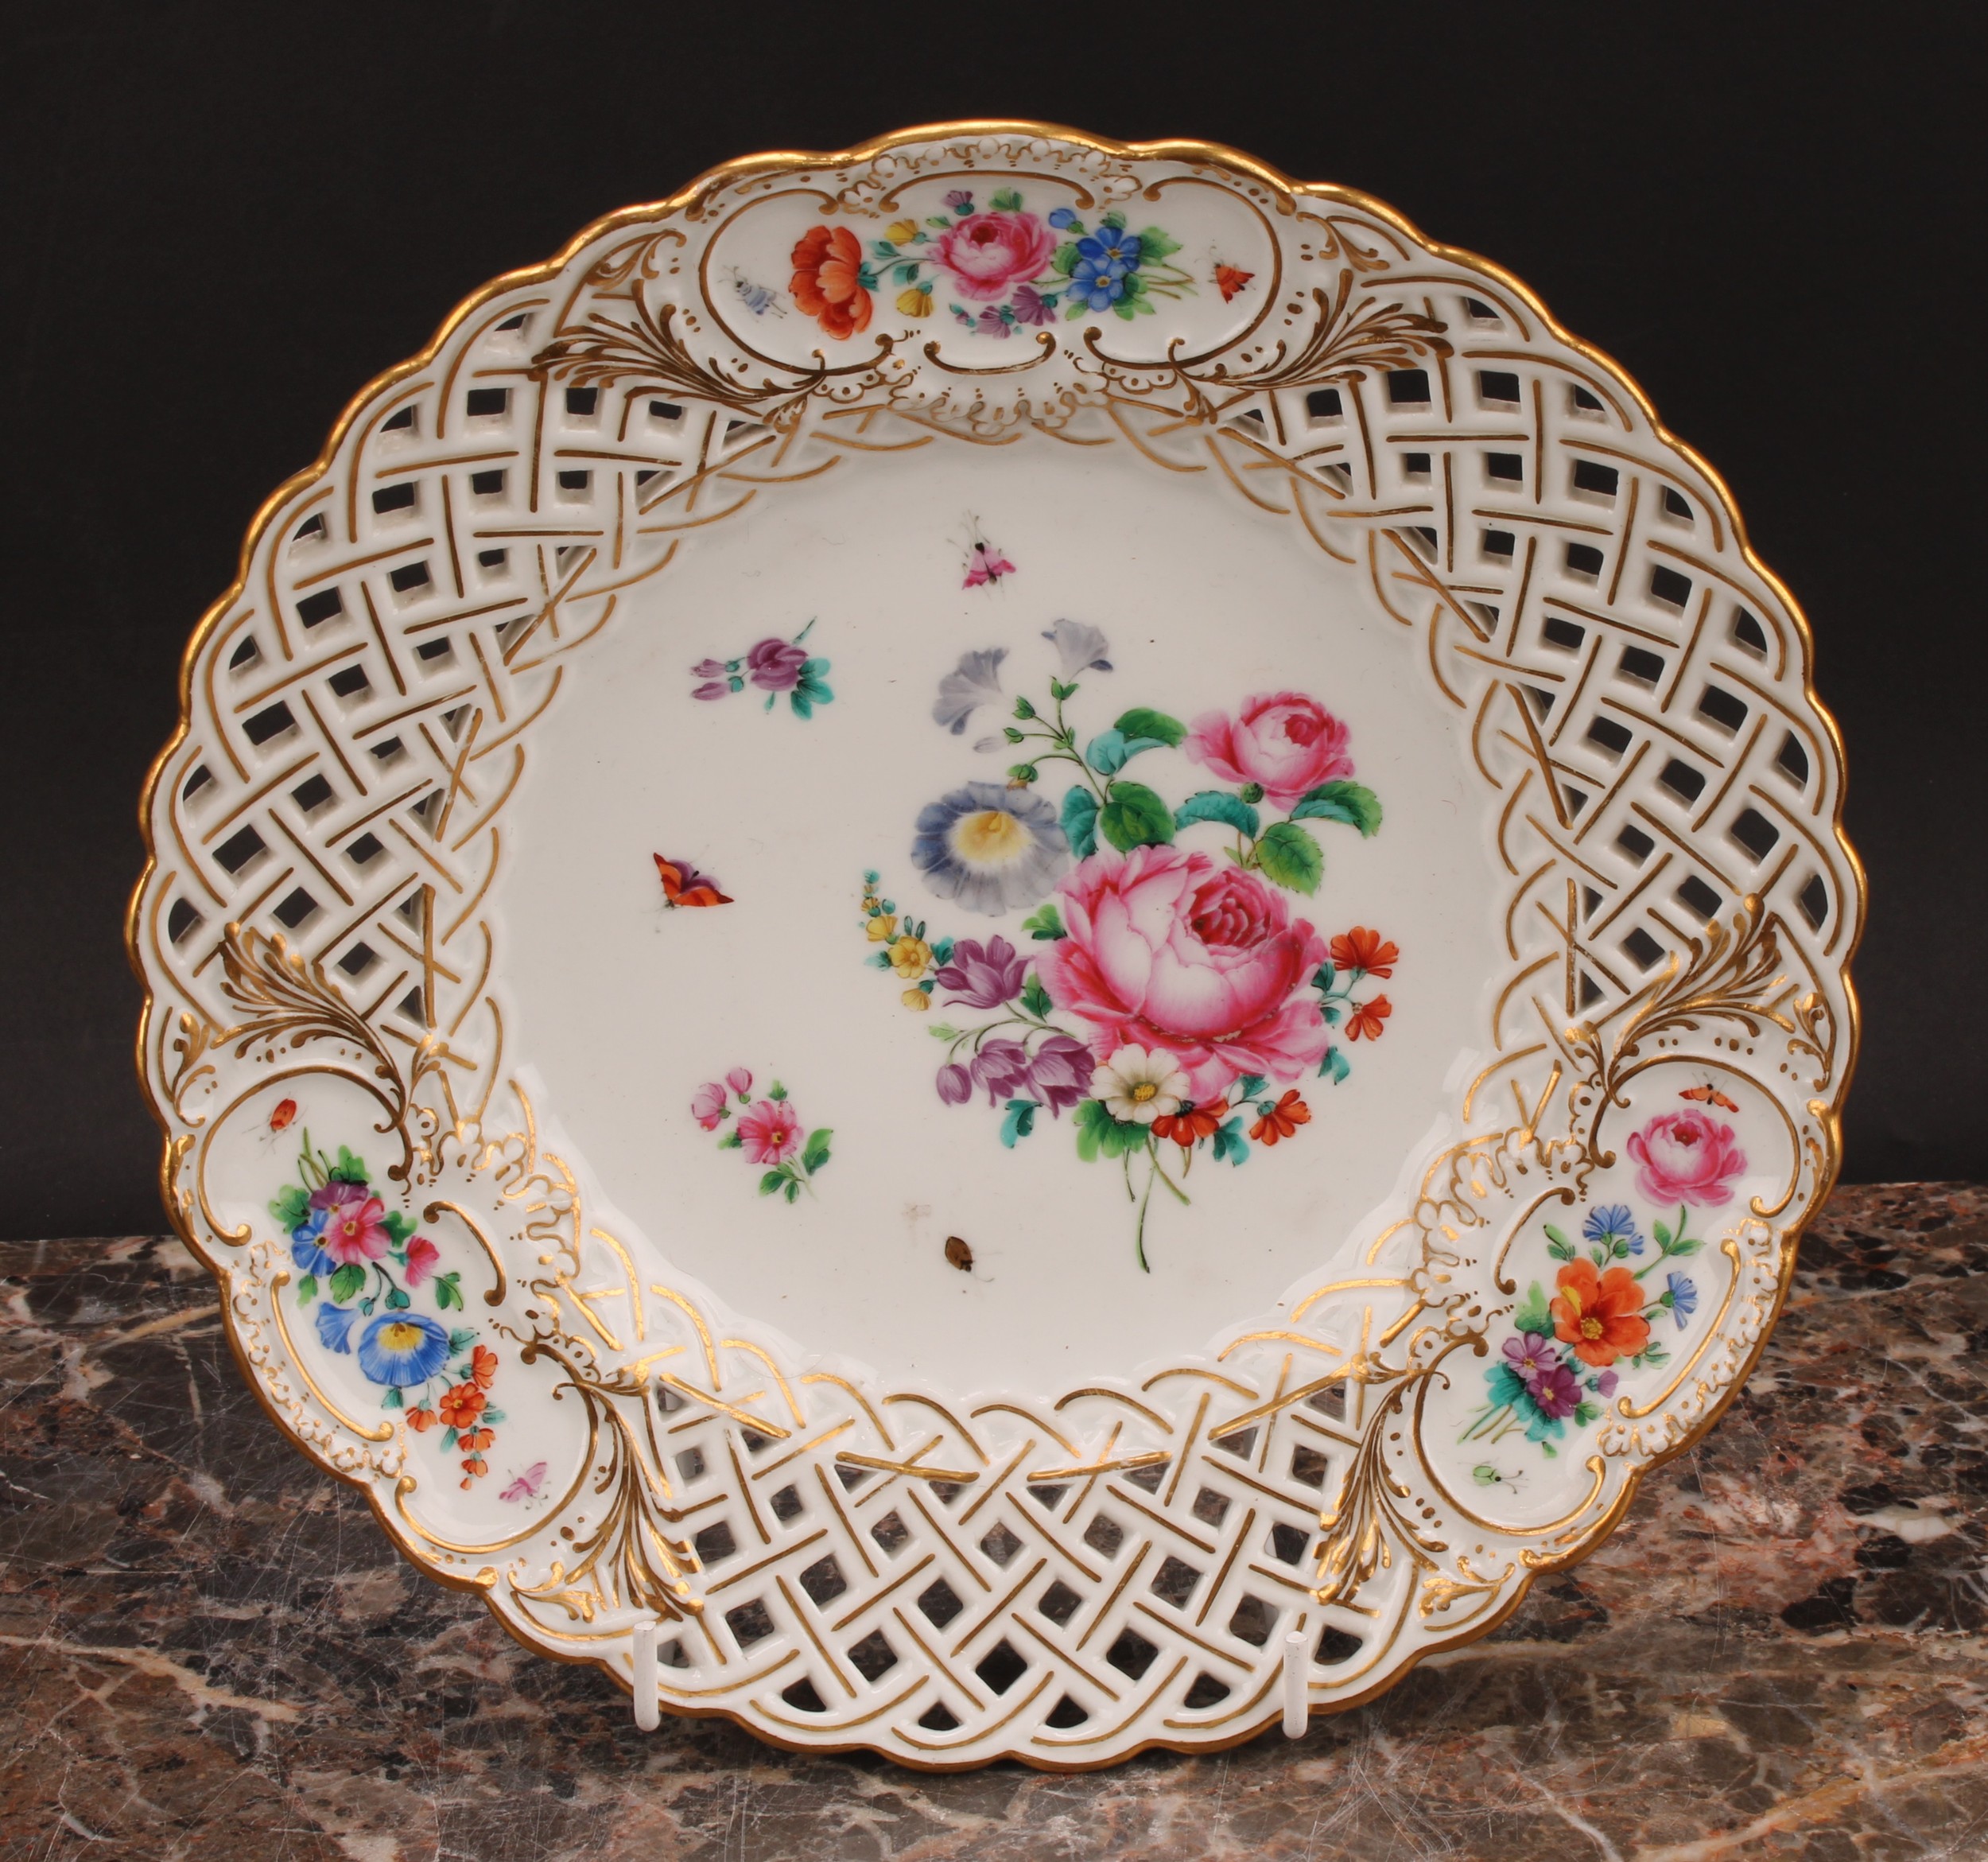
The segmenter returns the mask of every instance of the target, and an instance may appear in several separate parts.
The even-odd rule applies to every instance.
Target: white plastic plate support
[[[658,1626],[652,1621],[638,1625],[634,1631],[632,1664],[633,1709],[635,1724],[643,1732],[654,1732],[660,1724],[658,1662]],[[1287,1705],[1287,1730],[1289,1725],[1289,1708]]]
[[[1287,1632],[1283,1641],[1282,1679],[1283,1716],[1282,1729],[1287,1739],[1303,1738],[1309,1727],[1309,1705],[1306,1668],[1306,1642],[1300,1632]]]

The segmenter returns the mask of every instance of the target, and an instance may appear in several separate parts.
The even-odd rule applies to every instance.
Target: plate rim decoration
[[[1395,210],[1359,190],[1299,182],[1215,142],[1129,143],[1031,121],[969,119],[880,135],[838,154],[750,154],[709,169],[667,199],[602,216],[552,257],[468,295],[417,355],[376,375],[341,412],[317,458],[263,502],[229,588],[201,616],[179,672],[179,720],[143,783],[146,863],[125,920],[127,954],[145,991],[137,1063],[162,1136],[161,1191],[176,1232],[215,1277],[230,1350],[270,1417],[322,1467],[358,1487],[402,1554],[431,1579],[480,1596],[524,1646],[632,1684],[637,1626],[659,1623],[685,1680],[661,1689],[672,1712],[726,1719],[794,1751],[872,1750],[918,1770],[975,1769],[1000,1759],[1066,1771],[1120,1763],[1152,1748],[1218,1751],[1256,1736],[1282,1714],[1283,1635],[1306,1631],[1310,1712],[1343,1712],[1392,1687],[1427,1655],[1480,1639],[1506,1620],[1539,1578],[1589,1555],[1617,1528],[1650,1470],[1704,1437],[1757,1362],[1791,1285],[1801,1231],[1841,1168],[1842,1102],[1856,1063],[1858,1000],[1849,974],[1868,903],[1843,822],[1844,753],[1813,682],[1814,639],[1800,605],[1749,543],[1726,484],[1609,356],[1567,332],[1512,274],[1473,252],[1430,240]],[[588,582],[597,549],[562,545],[542,607],[520,594],[480,608],[467,591],[448,481],[438,511],[365,555],[374,513],[416,507],[413,492],[380,501],[387,422],[407,433],[403,473],[444,472],[463,461],[418,453],[473,420],[472,351],[503,383],[534,383],[542,427],[553,387],[652,397],[650,418],[700,420],[697,465],[681,478],[610,468],[640,515],[767,449],[759,470],[835,444],[837,417],[925,432],[917,445],[1112,422],[1138,449],[1171,444],[1177,429],[1245,499],[1266,470],[1320,548],[1370,581],[1381,608],[1422,630],[1435,683],[1460,712],[1489,791],[1552,853],[1505,890],[1504,935],[1514,966],[1491,1017],[1498,1057],[1462,1098],[1461,1133],[1371,1242],[1369,1277],[1316,1285],[1278,1331],[1237,1326],[1139,1388],[1201,1379],[1186,1397],[1139,1400],[1128,1378],[987,1404],[962,1423],[929,1392],[865,1390],[712,1300],[658,1285],[582,1211],[605,1205],[542,1130],[501,1031],[466,1025],[495,962],[486,923],[483,972],[445,1024],[436,953],[471,918],[498,865],[440,937],[435,884],[396,881],[315,948],[308,927],[324,894],[357,901],[302,826],[268,799],[316,760],[260,760],[265,740],[301,749],[314,734],[369,799],[340,745],[359,729],[306,684],[309,629],[350,630],[335,658],[390,671],[433,756],[412,756],[421,801],[381,825],[440,845],[483,726],[487,693],[502,724],[477,756],[521,737],[557,691],[562,667],[523,683],[608,624],[621,583]],[[570,1475],[540,1461],[505,1488],[515,1531],[460,1543],[422,1502],[444,1444],[480,1505],[502,1479],[482,1458],[521,1386],[569,1397],[587,1425]],[[1671,848],[1633,885],[1602,874],[1578,903],[1567,859],[1618,796],[1644,796],[1660,779],[1682,803],[1680,919],[1655,944],[1641,927],[1656,892],[1609,935],[1602,932],[1670,869]],[[1381,507],[1361,384],[1417,373],[1440,379],[1443,506],[1425,525]],[[1452,446],[1525,440],[1489,470],[1541,501],[1548,465],[1591,496],[1592,525],[1541,515],[1471,581],[1458,568]],[[367,1106],[291,1184],[271,1170],[276,1224],[229,1226],[209,1188],[210,1156],[224,1160],[250,1129],[281,1134],[298,1119],[297,1098]],[[1567,1511],[1543,1524],[1493,1460],[1474,1471],[1496,1500],[1451,1494],[1423,1452],[1425,1413],[1461,1444],[1511,1437],[1585,1470]],[[374,572],[445,532],[460,612],[448,624],[483,683],[425,698],[406,683],[389,637],[405,647],[424,624],[426,561],[390,569],[401,609]],[[1527,669],[1518,629],[1546,530],[1593,531],[1590,606],[1559,597],[1578,682]],[[1253,275],[1232,253],[1204,278],[1161,225],[1167,189],[1206,189],[1261,232]],[[1578,783],[1552,747],[1577,714],[1605,644],[1641,638],[1648,701],[1618,702]],[[1349,392],[1367,450],[1367,504],[1286,426],[1341,419]],[[1008,270],[935,300],[930,255],[971,219]],[[794,273],[718,290],[720,243],[758,212],[765,251],[794,247]],[[1513,915],[1543,874],[1567,883],[1560,945],[1522,970]],[[1510,1052],[1498,1032],[1518,983],[1551,962],[1564,968],[1565,1007],[1536,1010],[1538,1047]],[[817,1524],[788,1535],[785,1511],[769,1531],[752,1497],[759,1474],[790,1462],[821,1484],[794,1506]],[[1698,698],[1697,739],[1672,714],[1718,600],[1731,659]],[[764,642],[791,660],[767,704],[828,702],[820,643]],[[393,912],[385,934],[410,954],[376,1001],[375,962],[326,968],[360,928]],[[227,710],[219,663],[258,663],[258,614],[285,676]],[[1475,406],[1520,433],[1472,430],[1452,410],[1448,361],[1490,360]],[[1194,302],[1195,335],[1140,351],[1149,289]],[[577,1281],[614,1262],[641,1355],[588,1305]],[[669,905],[732,903],[674,852],[655,856]],[[1512,1125],[1471,1121],[1477,1087],[1510,1067]],[[605,603],[572,640],[523,649],[548,614]],[[1105,1538],[1066,1543],[1095,1489],[1119,1495]],[[829,1160],[830,1133],[772,1187],[791,1203]],[[1593,409],[1599,441],[1582,452],[1543,399]],[[705,662],[699,698],[740,690],[742,662]],[[1699,878],[1722,807],[1734,870]],[[1068,1596],[1062,1615],[1019,1621],[1039,1579]],[[900,1440],[883,1412],[922,1404],[933,1427]],[[348,1413],[354,1377],[386,1391],[379,1419]],[[1477,674],[1468,704],[1442,666],[1461,651]],[[724,1382],[744,1355],[766,1367],[751,1396]],[[313,529],[328,566],[301,574],[292,560]],[[1785,791],[1738,788],[1778,757]],[[523,767],[448,851],[494,821]],[[642,576],[677,546],[628,543]],[[723,1499],[718,1543],[689,1517]],[[1236,809],[1255,830],[1260,784],[1239,789]],[[724,1522],[749,1519],[758,1544],[744,1557]],[[938,1614],[906,1581],[931,1565]],[[1729,771],[1698,813],[1708,780],[1683,755]],[[719,1597],[728,1584],[767,1572],[746,1601]],[[383,1172],[345,1147],[346,1136],[390,1160]],[[532,511],[546,468],[531,440]],[[524,716],[505,713],[499,689],[523,694]]]

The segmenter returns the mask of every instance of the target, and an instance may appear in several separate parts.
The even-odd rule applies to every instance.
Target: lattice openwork
[[[142,1059],[168,1134],[164,1182],[177,1222],[221,1278],[250,1373],[301,1441],[373,1495],[388,1530],[432,1572],[473,1585],[533,1644],[628,1673],[633,1624],[666,1619],[663,1697],[800,1746],[872,1745],[918,1765],[1105,1763],[1147,1744],[1233,1741],[1272,1718],[1282,1638],[1303,1632],[1313,1702],[1344,1705],[1503,1615],[1532,1576],[1590,1550],[1625,1507],[1641,1469],[1692,1440],[1744,1376],[1780,1300],[1798,1225],[1831,1179],[1853,1015],[1843,973],[1861,915],[1859,875],[1837,826],[1842,764],[1792,603],[1748,551],[1725,491],[1611,364],[1566,336],[1514,281],[1425,240],[1377,204],[1195,147],[1126,150],[1024,128],[918,135],[832,160],[748,162],[591,230],[549,266],[498,282],[457,312],[430,350],[367,389],[314,467],[262,513],[238,587],[205,619],[188,653],[184,727],[157,767],[147,807],[154,858],[133,909],[133,947],[150,992]],[[582,1185],[536,1133],[491,979],[502,965],[485,903],[505,854],[505,812],[565,671],[692,535],[882,447],[1000,445],[1027,430],[1124,449],[1301,526],[1328,557],[1361,566],[1468,727],[1506,873],[1506,974],[1456,1146],[1353,1276],[1319,1285],[1278,1331],[1237,1334],[1144,1382],[954,1408],[788,1364],[749,1319],[705,1310],[584,1211]],[[1221,190],[1260,223],[1277,265],[1276,313],[1193,360],[1054,330],[1011,364],[968,367],[942,344],[864,343],[810,365],[747,351],[705,294],[712,240],[775,187],[814,190],[824,222],[868,228],[930,176],[1049,177],[1111,202],[1178,182]],[[1515,1303],[1505,1257],[1547,1210],[1594,1201],[1620,1168],[1611,1121],[1651,1067],[1722,1082],[1787,1170],[1718,1237],[1717,1316],[1667,1375],[1610,1409],[1567,1506],[1545,1522],[1446,1489],[1421,1446],[1429,1406]],[[292,1265],[282,1235],[225,1215],[225,1147],[311,1076],[362,1102],[401,1154],[394,1194],[461,1245],[470,1328],[532,1375],[564,1430],[546,1506],[516,1532],[469,1531],[437,1511],[407,1428],[357,1422],[282,1304]]]

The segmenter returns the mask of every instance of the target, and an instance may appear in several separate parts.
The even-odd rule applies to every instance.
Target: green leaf
[[[896,248],[891,242],[880,239],[873,242],[872,251],[876,256],[887,259],[896,256]]]
[[[1699,1251],[1704,1244],[1701,1240],[1693,1238],[1682,1238],[1672,1242],[1666,1251],[1673,1258],[1687,1256]]]
[[[1052,902],[1043,904],[1023,921],[1023,929],[1028,931],[1035,941],[1052,941],[1064,939],[1068,934],[1061,920],[1058,907]],[[1080,790],[1074,792],[1088,795],[1089,791]]]
[[[1560,1237],[1550,1241],[1547,1250],[1553,1258],[1564,1261],[1571,1261],[1576,1258],[1576,1250],[1572,1243]]]
[[[1054,1006],[1053,1000],[1037,974],[1031,971],[1020,995],[1021,1005],[1026,1011],[1039,1017],[1046,1017]]]
[[[363,1289],[367,1277],[366,1269],[357,1263],[345,1263],[336,1268],[331,1278],[331,1293],[334,1300],[342,1304],[350,1300]]]
[[[1053,254],[1050,262],[1053,268],[1057,273],[1066,277],[1073,274],[1079,260],[1075,241],[1070,241],[1058,247]]]
[[[1074,297],[1067,301],[1065,311],[1066,321],[1078,321],[1086,314],[1089,309],[1087,301],[1081,297]]]
[[[1265,831],[1257,846],[1256,861],[1264,874],[1279,886],[1307,895],[1316,892],[1323,875],[1323,856],[1314,838],[1303,828],[1289,821],[1274,824]]]
[[[785,1199],[790,1205],[797,1203],[801,1185],[798,1180],[790,1180],[786,1184],[784,1192]]]
[[[953,222],[945,216],[934,216],[927,217],[926,225],[934,228],[944,229],[949,227]]]
[[[1342,1049],[1336,1046],[1329,1049],[1320,1069],[1321,1075],[1329,1071],[1335,1085],[1341,1083],[1349,1076],[1351,1070],[1349,1062]]]
[[[1252,840],[1259,831],[1260,817],[1257,810],[1233,795],[1223,791],[1207,790],[1192,795],[1175,811],[1175,826],[1181,829],[1195,822],[1215,821],[1233,827]]]
[[[1135,707],[1126,711],[1115,721],[1115,727],[1128,738],[1146,737],[1156,738],[1168,747],[1177,747],[1187,734],[1187,726],[1168,714],[1147,707]]]
[[[319,1283],[315,1275],[304,1274],[297,1282],[298,1304],[305,1306],[316,1298],[319,1289]]]
[[[1526,1300],[1513,1314],[1512,1324],[1520,1332],[1551,1337],[1553,1328],[1549,1300],[1540,1282],[1535,1281],[1529,1287]]]
[[[1151,737],[1128,738],[1116,727],[1098,733],[1091,741],[1085,754],[1089,766],[1101,774],[1113,775],[1130,759],[1152,748],[1167,747],[1163,739]]]
[[[465,1303],[460,1289],[458,1273],[453,1272],[437,1278],[434,1283],[434,1297],[438,1310],[463,1309]]]
[[[805,721],[812,717],[813,707],[813,698],[806,691],[805,686],[797,686],[789,694],[790,705],[794,714]]]
[[[767,1090],[767,1098],[775,1102],[783,1101],[789,1096],[782,1083],[776,1079],[771,1082]]]
[[[1671,1230],[1666,1223],[1660,1220],[1652,1224],[1652,1234],[1660,1250],[1667,1253],[1670,1250],[1672,1237]]]
[[[740,1131],[735,1128],[728,1132],[717,1141],[716,1148],[725,1149],[741,1148],[743,1141]],[[888,967],[887,960],[884,967]]]
[[[390,1211],[383,1218],[382,1226],[386,1228],[395,1249],[403,1250],[416,1233],[414,1225],[398,1211]]]
[[[1009,767],[1008,773],[1010,779],[1026,784],[1031,784],[1039,779],[1039,771],[1033,763],[1025,763]]]
[[[363,1160],[342,1145],[339,1149],[337,1162],[327,1174],[331,1180],[362,1184],[368,1182],[368,1173]]]
[[[1066,682],[1052,676],[1049,682],[1052,698],[1059,702],[1065,701],[1075,694],[1078,689],[1076,682]]]
[[[1238,1116],[1226,1120],[1213,1135],[1213,1154],[1217,1160],[1225,1160],[1237,1167],[1246,1161],[1249,1153],[1249,1147],[1243,1134],[1243,1119]]]
[[[1600,1406],[1589,1400],[1584,1399],[1578,1403],[1573,1415],[1573,1419],[1578,1425],[1585,1426],[1594,1420],[1601,1413]]]
[[[1292,820],[1316,818],[1337,821],[1356,826],[1364,838],[1372,838],[1377,831],[1382,822],[1382,806],[1370,788],[1351,781],[1337,780],[1321,784],[1307,792],[1291,811]]]
[[[915,283],[919,269],[919,262],[914,261],[911,262],[900,264],[895,267],[895,279],[899,284],[907,286]]]
[[[1265,1077],[1259,1074],[1249,1073],[1240,1076],[1230,1089],[1232,1103],[1239,1104],[1253,1098],[1263,1090],[1266,1083]]]
[[[1109,786],[1107,801],[1098,814],[1098,827],[1108,842],[1122,853],[1140,845],[1170,844],[1175,834],[1172,811],[1153,790],[1137,783],[1115,782]]]
[[[990,196],[989,205],[993,211],[1013,212],[1021,209],[1023,203],[1022,195],[1012,188],[1000,190]]]
[[[448,1338],[449,1349],[452,1354],[458,1354],[469,1351],[479,1341],[480,1335],[475,1328],[457,1328],[451,1330]]]
[[[441,1446],[445,1453],[456,1448],[459,1438],[458,1432],[452,1426],[446,1429],[441,1441]]]
[[[307,1219],[309,1211],[309,1195],[301,1187],[292,1185],[286,1188],[269,1206],[271,1212],[285,1230],[293,1230]]]
[[[1140,236],[1142,242],[1141,263],[1165,259],[1181,249],[1179,243],[1159,228],[1149,226],[1141,231]]]
[[[1027,721],[1034,719],[1039,715],[1031,702],[1026,696],[1018,696],[1015,701],[1014,714],[1018,719]]]
[[[1551,1242],[1571,1249],[1573,1245],[1563,1231],[1554,1223],[1547,1223],[1542,1225],[1543,1231]]]
[[[1115,313],[1122,319],[1128,322],[1132,321],[1136,313],[1136,300],[1130,300],[1122,297],[1112,306]]]
[[[1018,1140],[1032,1134],[1035,1113],[1039,1109],[1036,1102],[1025,1098],[1015,1098],[1009,1100],[1000,1131],[1000,1141],[1005,1148],[1013,1149]]]
[[[403,1407],[405,1400],[401,1390],[397,1388],[390,1388],[382,1397],[382,1406],[387,1409],[399,1409]]]
[[[1060,822],[1076,858],[1087,858],[1096,849],[1099,808],[1096,797],[1088,787],[1079,783],[1066,792],[1060,811]]]
[[[1077,1106],[1072,1117],[1080,1158],[1089,1162],[1101,1156],[1115,1159],[1144,1147],[1151,1137],[1147,1127],[1113,1120],[1102,1102],[1088,1098]]]
[[[505,1421],[505,1413],[502,1409],[495,1408],[486,1408],[480,1419],[483,1425],[494,1428]]]
[[[1100,227],[1123,229],[1126,224],[1125,216],[1122,211],[1115,208],[1107,211],[1100,216]]]
[[[790,1180],[787,1174],[783,1169],[775,1168],[766,1172],[760,1180],[759,1189],[763,1196],[776,1193]]]
[[[821,1128],[810,1133],[806,1142],[802,1160],[806,1169],[811,1174],[819,1171],[830,1160],[833,1128]]]

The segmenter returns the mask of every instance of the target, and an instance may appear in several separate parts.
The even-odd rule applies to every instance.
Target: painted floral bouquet
[[[1072,208],[1058,207],[1045,216],[1024,210],[1022,193],[1011,187],[993,193],[982,208],[969,189],[949,192],[942,213],[894,222],[866,247],[848,227],[812,227],[793,247],[790,289],[797,305],[832,336],[842,339],[868,328],[876,293],[887,282],[898,287],[895,304],[900,315],[929,317],[942,278],[950,286],[948,308],[958,324],[983,334],[1006,339],[1015,329],[1110,313],[1126,320],[1155,312],[1155,296],[1178,297],[1196,290],[1190,274],[1167,261],[1180,251],[1179,243],[1156,225],[1132,231],[1122,211],[1109,209],[1088,227]]]
[[[1141,706],[1086,736],[1066,716],[1084,672],[1111,670],[1099,630],[1066,620],[1046,635],[1063,659],[1043,705],[1000,690],[1001,648],[967,654],[942,685],[934,718],[957,735],[980,706],[1000,705],[1014,720],[977,748],[1013,747],[1027,754],[1001,782],[969,781],[919,814],[911,854],[929,889],[968,911],[995,916],[1034,907],[1015,939],[938,937],[883,893],[878,873],[865,873],[861,919],[877,966],[895,974],[907,1008],[966,1009],[984,1019],[941,1021],[930,1031],[946,1048],[934,1083],[942,1102],[963,1105],[981,1090],[1003,1114],[1000,1141],[1011,1149],[1035,1131],[1039,1113],[1070,1114],[1080,1156],[1118,1162],[1138,1212],[1135,1250],[1143,1269],[1145,1218],[1156,1185],[1187,1203],[1183,1181],[1202,1153],[1234,1166],[1293,1136],[1314,1117],[1296,1083],[1321,1075],[1341,1083],[1351,1067],[1337,1040],[1378,1040],[1393,1009],[1386,995],[1357,996],[1369,980],[1391,978],[1400,950],[1365,926],[1327,939],[1291,903],[1319,890],[1326,857],[1311,823],[1379,830],[1380,803],[1353,779],[1347,727],[1311,698],[1287,691],[1249,698],[1235,714],[1210,711],[1190,725]],[[1124,772],[1138,758],[1174,750],[1225,785],[1195,790],[1176,806]],[[1058,804],[1041,792],[1044,768],[1062,763],[1076,772]]]
[[[353,1355],[363,1376],[383,1389],[382,1408],[402,1413],[409,1427],[421,1433],[440,1427],[443,1452],[460,1452],[464,1489],[489,1471],[486,1456],[504,1414],[488,1403],[499,1359],[471,1328],[451,1328],[414,1308],[414,1291],[425,1288],[439,1312],[464,1310],[459,1269],[440,1272],[441,1250],[374,1191],[365,1162],[341,1145],[335,1157],[313,1147],[308,1129],[302,1131],[296,1183],[287,1185],[268,1206],[288,1234],[300,1307],[315,1307],[315,1328],[321,1345],[333,1354]],[[285,1100],[271,1119],[272,1130],[281,1130],[294,1102]]]
[[[1597,1206],[1584,1219],[1578,1244],[1553,1223],[1542,1224],[1548,1257],[1560,1263],[1551,1297],[1536,1280],[1511,1320],[1515,1330],[1485,1373],[1489,1393],[1458,1439],[1495,1444],[1519,1429],[1549,1458],[1570,1425],[1582,1429],[1594,1421],[1618,1386],[1621,1371],[1664,1364],[1670,1355],[1654,1328],[1667,1315],[1683,1331],[1696,1309],[1699,1292],[1691,1276],[1667,1265],[1699,1252],[1704,1242],[1688,1234],[1690,1209],[1725,1206],[1747,1161],[1731,1128],[1696,1106],[1658,1115],[1630,1137],[1626,1149],[1638,1168],[1637,1189],[1652,1203],[1679,1205],[1675,1223],[1652,1219],[1646,1238],[1629,1205]]]

